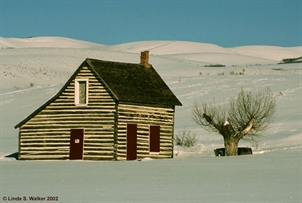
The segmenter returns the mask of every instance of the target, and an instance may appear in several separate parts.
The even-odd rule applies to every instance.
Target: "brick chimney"
[[[140,64],[144,65],[147,69],[148,68],[150,67],[149,60],[149,51],[143,51],[145,52],[141,52],[140,60],[141,58],[140,63]]]

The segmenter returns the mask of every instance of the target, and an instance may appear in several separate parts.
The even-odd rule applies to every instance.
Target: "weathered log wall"
[[[19,136],[19,159],[68,159],[70,146],[70,129],[85,129],[84,142],[84,150],[83,159],[88,160],[126,160],[127,152],[127,124],[137,124],[137,158],[142,158],[146,157],[155,158],[173,158],[173,152],[174,107],[163,107],[138,105],[121,103],[117,104],[113,96],[105,85],[98,78],[98,77],[90,67],[83,66],[74,78],[67,84],[65,88],[58,97],[48,104],[38,113],[20,127]],[[88,106],[79,105],[75,105],[75,83],[76,79],[88,79]],[[150,126],[160,126],[160,153],[150,153]]]
[[[174,107],[168,108],[156,107],[125,104],[118,104],[118,123],[117,136],[118,134],[117,143],[117,160],[126,160],[126,156],[127,148],[126,150],[127,134],[127,123],[137,124],[137,158],[142,158],[146,157],[155,158],[173,158],[173,146],[174,112]],[[149,131],[151,125],[160,126],[160,153],[150,153],[149,148],[150,143],[149,140]]]
[[[20,127],[19,136],[19,159],[69,159],[70,130],[74,128],[81,128],[85,129],[84,144],[84,159],[110,160],[114,160],[114,135],[115,101],[104,84],[100,85],[101,81],[97,79],[97,77],[91,68],[83,67],[77,75],[67,86],[60,96],[52,102],[22,126]],[[75,90],[75,79],[89,79],[88,106],[76,106],[74,102]]]

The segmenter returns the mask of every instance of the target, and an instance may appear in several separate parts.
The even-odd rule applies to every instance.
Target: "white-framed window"
[[[88,104],[88,85],[89,87],[88,79],[76,79],[75,82],[75,105],[80,106],[87,106]]]

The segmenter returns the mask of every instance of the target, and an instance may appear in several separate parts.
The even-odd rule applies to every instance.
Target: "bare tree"
[[[276,110],[276,101],[269,89],[263,92],[254,93],[241,89],[239,92],[237,97],[232,97],[227,105],[218,105],[214,102],[208,104],[206,103],[198,104],[196,101],[193,107],[193,120],[204,129],[211,132],[217,132],[222,135],[224,139],[225,151],[226,156],[234,156],[238,155],[238,144],[241,139],[251,142],[257,145],[259,143],[257,138],[261,137],[263,131],[266,130]]]

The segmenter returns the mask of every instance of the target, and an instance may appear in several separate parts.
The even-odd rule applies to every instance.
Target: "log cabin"
[[[82,63],[58,93],[15,126],[19,129],[18,160],[60,159],[81,160],[135,160],[147,157],[156,159],[161,158],[173,158],[173,143],[175,106],[181,106],[181,103],[149,62],[149,52],[145,51],[141,53],[141,62],[136,64],[99,60],[88,58]]]

